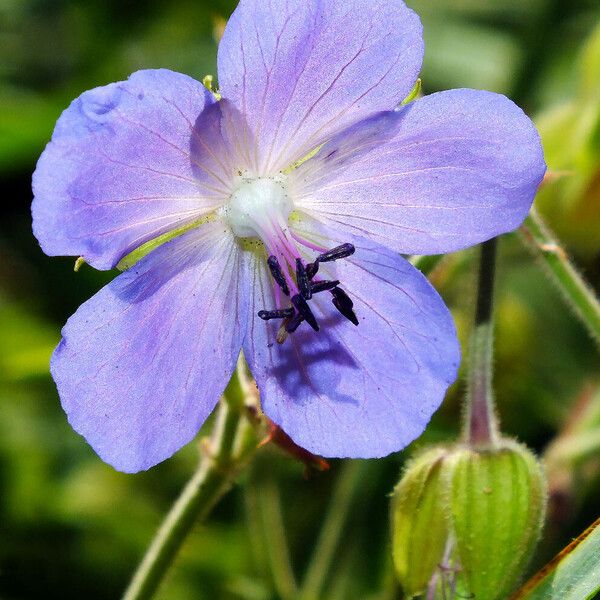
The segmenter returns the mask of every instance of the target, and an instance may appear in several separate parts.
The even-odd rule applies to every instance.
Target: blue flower
[[[429,283],[399,253],[441,253],[461,249],[518,227],[527,213],[545,169],[539,138],[530,120],[507,97],[475,90],[442,91],[399,108],[415,83],[424,55],[420,19],[399,0],[241,0],[225,31],[218,53],[219,101],[195,79],[166,70],[138,71],[127,80],[83,93],[62,115],[34,174],[33,230],[46,254],[82,256],[97,269],[111,269],[130,252],[168,232],[176,232],[80,307],[67,323],[50,365],[68,420],[107,462],[128,473],[148,468],[173,454],[195,436],[227,385],[241,348],[255,377],[264,412],[300,446],[326,457],[379,457],[402,448],[421,433],[455,377],[460,353],[450,313]]]

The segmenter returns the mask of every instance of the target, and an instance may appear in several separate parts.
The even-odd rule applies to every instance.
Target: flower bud
[[[445,461],[444,470],[448,478],[448,508],[455,542],[454,555],[460,570],[458,576],[460,584],[472,597],[488,600],[504,599],[515,588],[522,575],[540,534],[546,503],[545,481],[542,471],[533,454],[523,446],[504,439],[497,447],[485,450],[465,448],[455,450]]]
[[[409,598],[419,594],[423,591],[442,560],[448,536],[448,523],[442,505],[440,478],[441,469],[447,450],[440,448],[434,448],[415,459],[407,468],[403,477],[394,491],[392,505],[393,560],[404,594]]]
[[[425,453],[410,464],[394,492],[392,514],[394,564],[405,595],[410,598],[423,592],[429,585],[444,597],[446,587],[462,595],[483,600],[503,600],[515,588],[525,568],[539,536],[545,510],[546,494],[542,471],[533,454],[524,447],[510,440],[502,440],[492,447],[475,449],[467,446],[457,446],[451,449],[436,448]]]

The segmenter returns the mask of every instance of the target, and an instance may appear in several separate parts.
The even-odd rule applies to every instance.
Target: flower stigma
[[[228,203],[224,208],[224,217],[229,224],[234,234],[239,237],[258,237],[266,241],[263,237],[272,227],[274,223],[287,222],[293,210],[293,203],[287,192],[285,175],[281,174],[271,177],[262,177],[252,178],[242,174],[239,178],[239,184],[231,196]]]
[[[236,236],[242,238],[258,238],[264,245],[267,255],[267,264],[273,280],[277,308],[259,310],[258,315],[262,320],[283,319],[282,325],[276,338],[280,344],[305,321],[315,331],[319,331],[319,325],[308,303],[316,293],[330,291],[332,304],[347,319],[357,326],[358,322],[350,297],[339,287],[340,281],[316,279],[320,263],[330,262],[350,256],[356,250],[352,244],[346,243],[331,249],[320,248],[292,234],[289,228],[289,218],[294,210],[294,204],[286,185],[286,175],[282,173],[269,177],[250,177],[242,172],[239,177],[239,183],[222,210],[222,216]],[[296,243],[297,241],[309,250],[319,252],[313,262],[305,262],[299,252]],[[282,295],[289,298],[289,304],[282,307]]]

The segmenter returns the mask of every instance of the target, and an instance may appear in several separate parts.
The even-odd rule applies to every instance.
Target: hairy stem
[[[481,249],[475,321],[475,326],[471,336],[469,352],[469,366],[467,378],[467,394],[465,428],[465,441],[474,446],[495,444],[497,434],[497,425],[494,412],[492,387],[493,327],[493,299],[497,242],[495,238],[482,244]]]
[[[581,275],[575,268],[564,250],[553,236],[537,212],[533,208],[521,229],[522,237],[534,254],[538,258],[563,297],[569,307],[580,320],[600,347],[600,302],[592,290]]]
[[[206,444],[198,468],[183,490],[163,522],[132,579],[123,597],[124,600],[143,600],[151,598],[156,591],[194,525],[206,518],[214,506],[231,487],[236,476],[256,447],[256,440],[252,426],[244,415],[243,407],[231,405],[223,399],[219,406],[216,421],[212,435]]]

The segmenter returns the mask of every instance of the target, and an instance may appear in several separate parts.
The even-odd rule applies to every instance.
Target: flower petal
[[[137,71],[128,80],[87,91],[74,101],[59,119],[51,141],[39,160],[33,181],[35,199],[33,204],[34,232],[45,252],[50,255],[82,255],[93,266],[102,269],[112,268],[124,255],[149,240],[192,221],[221,203],[227,192],[230,169],[219,155],[222,145],[219,126],[220,113],[210,92],[192,78],[166,70]]]
[[[246,117],[256,145],[253,168],[260,174],[270,173],[289,166],[342,128],[377,111],[391,109],[408,95],[420,70],[423,53],[422,30],[419,18],[400,0],[287,0],[281,3],[270,0],[241,0],[230,19],[219,47],[218,60],[219,82],[222,92]]]
[[[274,340],[278,324],[261,322],[255,318],[244,343],[244,352],[259,388],[263,411],[298,444],[313,453],[328,457],[380,457],[401,449],[422,433],[431,416],[441,402],[448,385],[455,380],[460,353],[451,315],[441,299],[422,274],[403,258],[375,244],[358,241],[355,256],[335,263],[335,276],[352,299],[359,323],[356,327],[338,314],[331,303],[327,292],[313,297],[311,305],[322,328],[316,333],[304,324],[281,345]],[[256,267],[261,272],[253,286],[254,294],[249,310],[254,315],[262,308],[273,306],[269,276],[262,260]]]
[[[402,253],[431,254],[454,251],[483,241],[518,227],[527,214],[545,170],[542,147],[535,127],[522,111],[506,97],[494,93],[471,90],[454,90],[434,94],[410,104],[397,111],[383,113],[353,126],[326,144],[315,157],[307,161],[291,174],[297,207],[342,232],[367,237]]]
[[[232,237],[221,224],[213,222],[192,230],[156,249],[129,270],[120,275],[79,308],[63,328],[63,338],[52,357],[51,371],[58,388],[63,406],[74,429],[83,435],[101,457],[120,471],[133,472],[148,468],[167,458],[193,438],[215,405],[231,376],[241,345],[246,325],[247,300],[238,288],[237,275],[244,268],[242,255]]]

